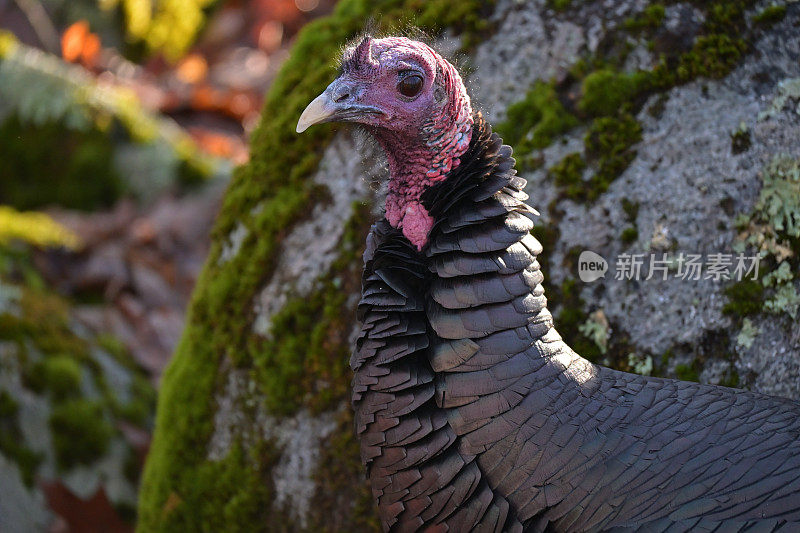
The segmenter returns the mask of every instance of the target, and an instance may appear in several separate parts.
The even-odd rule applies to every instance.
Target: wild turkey
[[[526,204],[525,181],[516,176],[511,150],[479,115],[472,113],[466,90],[456,69],[427,45],[404,38],[365,39],[344,53],[341,75],[303,112],[296,130],[333,120],[361,123],[379,141],[388,156],[390,176],[385,218],[374,225],[368,238],[358,316],[363,326],[351,362],[354,373],[352,398],[363,458],[384,530],[477,531],[800,531],[800,403],[743,391],[625,373],[590,364],[562,341],[547,309],[537,257],[543,248],[530,234],[536,212]]]

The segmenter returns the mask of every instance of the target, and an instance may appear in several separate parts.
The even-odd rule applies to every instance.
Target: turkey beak
[[[352,122],[363,122],[366,118],[384,115],[383,111],[376,107],[358,103],[360,90],[357,84],[340,78],[331,83],[326,90],[312,101],[302,113],[296,127],[297,133],[301,133],[313,125],[323,123],[335,121]]]
[[[313,125],[331,121],[334,120],[337,113],[337,107],[329,95],[329,91],[327,90],[312,101],[305,109],[300,117],[296,127],[296,132],[301,133]]]

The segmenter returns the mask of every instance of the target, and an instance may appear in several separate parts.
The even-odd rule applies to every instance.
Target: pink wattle
[[[427,237],[433,224],[433,219],[422,205],[416,202],[406,204],[405,212],[401,224],[403,233],[413,245],[414,244],[420,251],[427,241]]]

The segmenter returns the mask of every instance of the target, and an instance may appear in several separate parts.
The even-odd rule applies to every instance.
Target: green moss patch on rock
[[[359,259],[364,253],[363,237],[372,223],[368,204],[355,202],[341,242],[338,247],[340,255],[329,270],[317,280],[317,288],[309,295],[290,300],[272,317],[269,338],[259,350],[261,357],[255,361],[256,381],[260,383],[268,410],[275,414],[291,414],[301,407],[306,407],[316,413],[331,409],[347,398],[349,378],[348,363],[350,352],[348,340],[355,311],[347,296],[358,290],[360,279]]]
[[[550,168],[549,173],[553,176],[555,184],[562,189],[566,196],[572,198],[577,198],[581,196],[584,190],[583,173],[586,168],[586,163],[580,153],[571,153],[566,156],[558,163],[554,166]]]
[[[59,122],[40,125],[22,124],[17,117],[11,117],[0,123],[0,158],[4,163],[4,179],[0,180],[0,197],[6,203],[21,209],[30,209],[57,203],[65,207],[86,210],[97,207],[111,205],[124,192],[125,186],[113,165],[113,145],[107,134],[95,129],[64,136],[65,126]]]
[[[557,196],[548,207],[549,219],[546,227],[536,227],[532,233],[553,242],[559,239],[558,225],[563,215],[561,202],[566,199],[589,204],[598,199],[629,166],[636,156],[635,146],[642,138],[642,127],[635,118],[646,102],[653,102],[647,112],[656,117],[663,113],[669,90],[703,77],[718,79],[727,75],[742,61],[758,31],[747,19],[748,11],[757,3],[752,0],[705,0],[690,3],[701,15],[689,39],[679,45],[669,40],[678,38],[662,27],[671,2],[652,4],[631,17],[618,28],[616,37],[609,34],[595,53],[581,59],[570,68],[568,77],[558,83],[535,82],[526,98],[509,108],[509,124],[498,130],[513,147],[523,163],[532,154],[542,154],[545,146],[560,139],[564,131],[550,136],[535,135],[541,114],[536,109],[534,94],[542,101],[556,102],[569,115],[587,128],[583,152],[564,153],[555,147],[551,150],[560,160],[548,168],[548,175],[553,179]],[[555,322],[566,341],[584,355],[598,360],[598,346],[583,333],[592,331],[586,304],[579,296],[581,287],[569,279],[557,286],[548,283],[547,244],[541,259],[545,274],[546,293],[556,312]],[[609,355],[602,360],[617,369],[632,370],[628,355],[635,354],[634,361],[645,361],[652,356],[626,342],[624,331],[609,338]],[[659,54],[652,58],[655,64],[650,70],[624,71],[633,43],[647,46],[646,39],[652,39],[649,49]],[[619,236],[624,245],[635,242],[640,236],[637,225],[638,205],[622,205],[629,226],[621,228]],[[741,152],[747,151],[745,134],[732,138],[732,148]],[[792,301],[787,290],[774,304],[786,306]],[[560,269],[569,271],[569,250]],[[652,373],[664,371],[666,366],[655,363]],[[518,117],[512,117],[513,106],[519,106]],[[551,86],[555,94],[544,91]],[[792,244],[785,239],[787,250]],[[530,170],[519,164],[521,171]]]
[[[764,8],[752,17],[753,22],[763,27],[767,27],[783,20],[786,14],[786,5],[781,5],[773,4]]]
[[[35,452],[25,446],[18,420],[19,405],[7,391],[0,389],[0,453],[16,463],[20,471],[22,479],[26,486],[32,487],[36,470],[43,459],[41,454]]]
[[[158,524],[162,531],[207,531],[241,533],[280,530],[284,527],[289,528],[290,524],[275,516],[270,507],[273,491],[270,471],[277,458],[275,451],[266,443],[261,443],[257,446],[247,448],[237,442],[223,459],[216,461],[206,461],[197,465],[192,473],[193,484],[183,487],[180,493],[172,492],[159,510]],[[140,519],[138,529],[143,527]]]
[[[251,162],[237,170],[222,205],[206,266],[197,284],[183,337],[163,378],[154,438],[143,479],[139,528],[143,531],[172,531],[172,524],[191,523],[193,514],[213,513],[220,493],[211,476],[201,477],[202,470],[218,468],[207,457],[207,446],[213,430],[214,399],[225,378],[219,370],[224,361],[252,372],[257,394],[276,413],[287,414],[302,405],[324,410],[343,397],[347,385],[345,325],[352,325],[352,315],[341,312],[346,296],[344,276],[337,284],[334,276],[272,318],[286,329],[273,328],[271,339],[253,334],[254,298],[273,274],[282,239],[293,225],[303,220],[326,195],[310,178],[335,130],[330,126],[314,127],[299,137],[295,132],[296,121],[305,106],[335,78],[335,61],[341,46],[364,30],[364,20],[380,16],[377,31],[394,30],[409,23],[431,32],[450,27],[462,35],[466,47],[488,28],[487,17],[493,5],[473,0],[454,5],[441,0],[421,4],[410,0],[390,0],[368,3],[357,0],[340,1],[330,16],[312,22],[300,32],[291,54],[267,94],[261,123],[252,136]],[[269,494],[255,491],[242,495],[241,504],[269,510]],[[230,254],[229,237],[239,227],[245,235]],[[356,249],[342,251],[342,263],[357,264]],[[311,384],[317,395],[296,394],[304,384]],[[252,531],[267,527],[265,521],[248,524]],[[354,235],[361,246],[364,240],[362,225]],[[258,471],[267,472],[268,464],[258,458]],[[269,517],[274,524],[281,521],[277,511]],[[308,313],[321,313],[309,322]],[[309,336],[308,325],[315,331]]]
[[[79,464],[89,464],[107,452],[113,432],[112,426],[105,417],[102,404],[84,399],[76,399],[60,403],[54,406],[49,422],[52,432],[56,456],[59,467],[65,470]]]
[[[359,444],[352,429],[354,424],[352,409],[346,408],[339,411],[336,428],[321,446],[321,455],[314,478],[317,482],[317,488],[314,495],[308,519],[308,530],[324,532],[367,531],[379,531],[380,527],[371,490],[364,474],[364,468],[359,458]]]
[[[620,236],[621,241],[625,244],[630,244],[634,242],[638,239],[639,233],[637,227],[626,227],[622,232]]]
[[[699,382],[699,365],[694,362],[690,365],[686,364],[679,364],[675,366],[675,373],[677,378],[684,381],[688,381]]]
[[[573,115],[566,111],[560,100],[553,84],[538,81],[527,93],[524,99],[508,107],[505,121],[497,125],[496,129],[505,142],[511,145],[522,155],[534,149],[544,148],[552,143],[556,136],[567,131],[579,123]]]
[[[630,17],[624,21],[624,28],[630,31],[637,32],[649,29],[656,29],[660,27],[664,20],[666,12],[664,5],[656,3],[648,6],[640,13],[634,16]]]
[[[58,355],[45,358],[33,364],[25,377],[27,385],[33,390],[39,393],[48,392],[52,394],[55,399],[63,399],[69,396],[73,396],[79,393],[82,375],[80,364],[72,357],[65,355]]]
[[[123,455],[137,456],[133,445],[117,429],[117,423],[127,419],[140,429],[148,430],[154,411],[154,390],[141,369],[131,361],[128,368],[104,365],[103,360],[113,361],[86,327],[77,323],[71,301],[59,294],[41,278],[35,268],[30,245],[18,241],[11,244],[0,244],[0,339],[3,359],[0,383],[0,453],[18,465],[23,482],[34,492],[41,490],[32,483],[40,473],[49,472],[54,482],[63,476],[70,476],[77,466],[90,483],[105,481],[94,467],[102,463],[103,476],[108,475],[106,487],[114,505],[131,508],[137,484],[135,479],[127,483]],[[116,376],[115,389],[107,384],[107,370]],[[136,416],[126,417],[123,411],[136,407]],[[139,468],[138,457],[133,467]],[[41,417],[41,427],[35,422]]]
[[[579,61],[571,67],[569,79],[559,85],[536,81],[524,98],[508,107],[506,121],[498,125],[497,130],[518,154],[521,170],[532,170],[535,166],[526,163],[541,161],[531,157],[532,151],[545,148],[559,136],[580,123],[592,120],[587,138],[585,159],[593,164],[594,176],[581,185],[565,165],[576,162],[575,158],[559,162],[550,172],[561,176],[562,197],[587,202],[595,201],[629,165],[636,154],[629,148],[641,139],[641,128],[634,117],[648,97],[701,77],[720,78],[729,73],[749,49],[743,37],[748,30],[745,11],[754,4],[753,0],[699,2],[697,7],[704,12],[705,21],[690,50],[661,55],[653,69],[624,72],[620,70],[629,50],[625,47],[614,47]],[[665,12],[664,4],[652,4],[623,24],[621,33],[637,35],[646,29],[656,29],[663,23]],[[572,91],[576,85],[581,87],[576,101]],[[634,234],[632,230],[627,233],[628,239]]]
[[[760,281],[748,280],[742,280],[727,287],[723,291],[728,300],[724,305],[722,309],[724,313],[742,317],[757,314],[762,311],[764,296],[764,286]]]
[[[634,117],[628,114],[623,114],[618,117],[602,117],[594,120],[585,137],[585,147],[587,156],[598,168],[590,180],[589,186],[583,191],[582,199],[593,201],[608,189],[611,184],[629,165],[637,154],[631,147],[641,140],[641,127]]]
[[[601,116],[614,115],[625,109],[632,109],[635,99],[648,85],[648,76],[647,72],[622,73],[609,68],[604,68],[588,74],[582,82],[582,96],[579,102],[578,107],[581,111],[593,116]]]
[[[557,11],[565,11],[569,8],[572,3],[572,0],[547,0],[547,5],[548,7]]]

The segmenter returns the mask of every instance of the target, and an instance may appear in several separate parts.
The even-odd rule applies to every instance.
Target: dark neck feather
[[[421,203],[435,220],[432,232],[451,214],[462,209],[469,209],[475,202],[471,194],[483,186],[490,192],[487,197],[503,188],[514,178],[513,172],[508,172],[515,163],[508,146],[504,151],[502,141],[480,114],[476,114],[470,143],[466,152],[461,156],[459,166],[449,172],[445,179],[430,186],[421,194]]]

